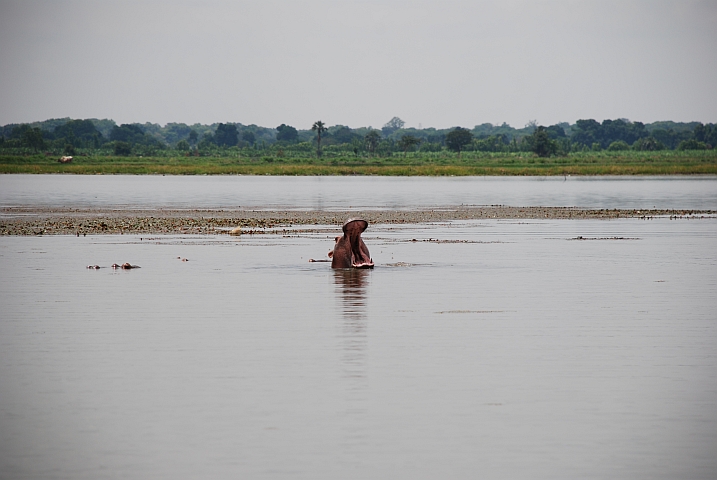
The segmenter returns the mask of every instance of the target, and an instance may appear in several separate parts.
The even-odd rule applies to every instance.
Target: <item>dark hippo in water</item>
[[[115,263],[115,264],[112,265],[111,268],[116,269],[132,269],[141,268],[137,265],[132,265],[129,263],[125,263],[121,265]]]
[[[343,228],[344,235],[336,238],[336,242],[333,251],[328,254],[332,259],[332,268],[373,268],[374,264],[372,260],[368,249],[361,237],[361,233],[365,231],[368,226],[368,221],[361,219],[349,219],[344,223]]]

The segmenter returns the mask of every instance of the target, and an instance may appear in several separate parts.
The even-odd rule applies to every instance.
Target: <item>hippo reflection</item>
[[[361,219],[349,219],[344,223],[343,228],[344,235],[340,237],[336,237],[336,242],[333,251],[328,253],[332,260],[332,268],[373,268],[374,264],[370,256],[369,250],[361,238],[361,234],[365,231],[368,226],[368,221]]]

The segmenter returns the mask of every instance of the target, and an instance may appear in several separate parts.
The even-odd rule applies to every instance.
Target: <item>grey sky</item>
[[[646,122],[661,120],[717,122],[717,1],[565,1],[423,1],[381,0],[232,1],[0,0],[0,124],[59,118],[111,118],[118,122],[252,123],[272,127],[284,122],[305,130],[318,118],[329,124],[380,127],[394,115],[403,118],[408,126],[441,128],[503,122],[519,127],[534,119],[545,125],[584,118],[625,118]]]

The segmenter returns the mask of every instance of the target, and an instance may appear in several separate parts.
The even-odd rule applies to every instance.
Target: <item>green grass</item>
[[[312,157],[290,158],[272,156],[242,157],[143,157],[77,156],[71,164],[59,164],[55,156],[0,156],[0,173],[130,174],[207,175],[235,174],[252,175],[371,175],[404,176],[528,175],[535,176],[560,175],[657,175],[680,174],[717,174],[717,150],[704,151],[616,152],[582,152],[563,157],[539,158],[529,153],[500,154],[476,152],[465,152],[460,156],[450,153],[418,153],[385,157],[361,157],[349,156],[317,159]]]

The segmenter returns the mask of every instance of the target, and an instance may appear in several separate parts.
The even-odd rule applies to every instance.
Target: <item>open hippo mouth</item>
[[[332,259],[332,268],[373,268],[374,264],[372,260],[368,249],[361,237],[361,233],[365,231],[368,226],[368,222],[362,219],[349,219],[344,223],[343,228],[344,236],[336,238],[336,243],[333,251],[331,255]]]

